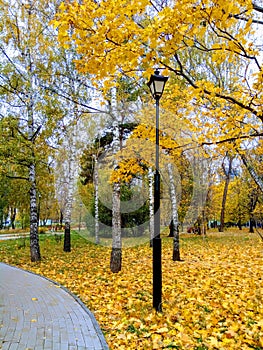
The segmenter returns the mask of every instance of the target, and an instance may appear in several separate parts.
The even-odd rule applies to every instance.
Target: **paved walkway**
[[[0,263],[0,349],[5,350],[76,350],[103,350],[109,349],[100,328],[93,315],[84,305],[84,304],[62,287],[45,278],[23,270]]]
[[[0,240],[10,240],[14,239],[25,238],[30,237],[30,233],[13,233],[11,232],[7,234],[0,234]],[[48,231],[43,235],[47,236],[54,235],[63,235],[64,233],[64,231],[58,231],[50,232],[52,231]]]
[[[8,240],[13,239],[24,238],[29,237],[29,233],[20,233],[22,234],[17,233],[13,234],[15,233],[11,233],[9,234],[0,234],[0,240]]]

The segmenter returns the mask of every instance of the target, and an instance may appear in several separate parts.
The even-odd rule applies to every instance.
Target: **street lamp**
[[[150,80],[147,84],[149,87],[152,95],[156,102],[156,159],[155,166],[156,168],[154,180],[154,236],[152,241],[153,257],[153,308],[160,312],[162,311],[162,277],[161,254],[161,248],[160,225],[160,184],[159,161],[159,101],[163,93],[165,85],[168,79],[168,77],[161,76],[158,70],[155,70],[154,74],[150,76]]]

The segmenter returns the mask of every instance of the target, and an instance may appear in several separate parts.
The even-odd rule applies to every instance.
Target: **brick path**
[[[0,263],[0,349],[5,350],[83,350],[103,350],[109,349],[102,333],[92,313],[74,296],[66,290],[47,279],[23,270]]]

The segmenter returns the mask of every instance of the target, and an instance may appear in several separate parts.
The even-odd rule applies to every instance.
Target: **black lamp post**
[[[152,241],[153,255],[153,308],[160,312],[162,311],[162,277],[161,254],[161,248],[160,225],[160,184],[159,161],[159,101],[163,93],[165,84],[168,79],[168,77],[161,76],[158,70],[155,70],[154,74],[150,76],[150,80],[147,85],[149,86],[152,95],[156,102],[156,162],[155,166],[156,168],[154,180],[154,236]]]

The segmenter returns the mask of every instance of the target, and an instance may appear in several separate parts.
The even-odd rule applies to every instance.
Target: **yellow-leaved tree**
[[[195,1],[181,0],[174,2],[152,1],[147,0],[135,1],[122,0],[117,2],[113,0],[95,2],[91,0],[71,2],[67,1],[61,4],[58,15],[54,23],[59,29],[59,40],[65,47],[73,41],[80,56],[76,63],[79,70],[92,75],[97,85],[101,83],[106,90],[116,81],[116,77],[125,74],[137,80],[148,78],[154,65],[164,68],[172,74],[180,77],[179,82],[173,81],[168,100],[175,98],[184,93],[189,101],[211,98],[215,102],[235,105],[240,114],[240,119],[246,113],[247,123],[246,132],[252,132],[250,126],[255,124],[255,117],[262,123],[262,75],[257,31],[262,22],[260,18],[263,9],[253,4],[251,0],[232,0],[227,3],[222,0],[205,0],[199,3]],[[231,79],[231,84],[218,84],[221,78],[216,67],[223,67],[225,61],[239,66],[239,71],[231,74],[235,74]],[[231,123],[231,116],[222,108],[216,112],[224,116],[224,124]],[[186,83],[183,92],[179,91],[181,87],[180,82],[182,78]],[[215,112],[213,117],[218,118]]]
[[[228,141],[231,149],[234,141],[236,148],[241,148],[241,140],[262,137],[263,103],[261,51],[260,52],[259,34],[262,23],[263,8],[249,0],[231,0],[227,3],[222,0],[205,0],[201,2],[181,0],[175,2],[142,0],[138,1],[124,0],[120,1],[108,0],[95,2],[90,0],[72,2],[68,1],[62,2],[53,25],[58,28],[58,37],[61,44],[67,49],[73,42],[80,58],[74,61],[79,72],[90,74],[95,85],[101,87],[105,93],[123,76],[127,76],[143,88],[155,66],[170,76],[162,102],[162,107],[169,111],[176,118],[179,112],[188,125],[189,130],[199,144],[203,145],[220,144]]]
[[[90,75],[95,86],[103,89],[105,95],[124,75],[143,88],[155,66],[161,69],[164,75],[170,75],[162,101],[162,108],[170,113],[170,119],[180,120],[194,145],[219,145],[226,143],[226,149],[242,152],[243,140],[259,137],[263,135],[262,129],[263,113],[263,81],[259,35],[260,28],[263,23],[262,18],[263,8],[255,4],[250,0],[231,0],[227,2],[220,0],[205,0],[198,2],[192,0],[164,1],[157,0],[153,1],[147,0],[134,1],[130,0],[108,0],[100,1],[85,0],[73,2],[66,1],[61,4],[53,24],[58,30],[58,40],[66,48],[73,43],[79,57],[75,62],[78,71]],[[178,148],[178,140],[174,140],[172,127],[170,122],[168,127],[161,125],[171,141],[167,149],[172,152]],[[184,136],[182,145],[189,142],[189,137]],[[138,166],[136,161],[133,166]]]

